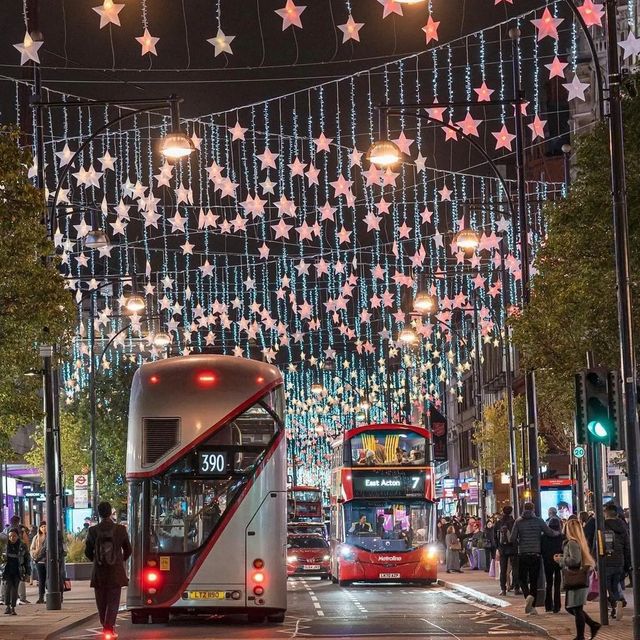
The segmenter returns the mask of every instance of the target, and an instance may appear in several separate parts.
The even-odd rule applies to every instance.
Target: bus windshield
[[[291,497],[298,502],[321,502],[321,495],[319,490],[311,489],[306,490],[295,490],[291,491]]]
[[[352,462],[353,466],[425,466],[425,453],[426,439],[420,434],[404,430],[371,430],[355,436],[350,439]]]
[[[370,551],[401,551],[416,548],[428,542],[429,521],[432,505],[425,501],[414,501],[398,499],[393,501],[381,500],[354,500],[344,504],[345,528],[345,543]]]
[[[215,529],[224,514],[250,479],[276,433],[278,425],[266,409],[259,405],[253,405],[242,414],[219,429],[206,441],[186,455],[163,473],[151,479],[150,500],[151,551],[157,553],[176,553],[191,552],[203,545]],[[215,451],[224,455],[226,466],[216,468],[204,466],[198,454],[200,450],[208,452]]]

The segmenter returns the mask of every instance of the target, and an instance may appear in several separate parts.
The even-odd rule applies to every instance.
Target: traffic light
[[[609,373],[606,369],[598,367],[587,370],[585,376],[586,422],[587,437],[589,441],[608,444],[613,431],[613,423],[609,414]]]
[[[612,425],[612,429],[609,441],[609,447],[613,450],[621,450],[625,449],[623,438],[622,419],[623,412],[622,405],[622,397],[620,381],[620,373],[616,370],[608,371],[609,415]]]
[[[586,426],[587,422],[586,406],[587,402],[585,393],[586,387],[586,371],[583,370],[575,374],[575,397],[576,403],[575,426],[575,445],[584,445],[588,442]]]

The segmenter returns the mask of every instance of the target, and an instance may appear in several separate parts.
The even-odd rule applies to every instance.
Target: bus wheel
[[[132,611],[131,614],[131,624],[147,624],[149,616],[145,613],[138,612]]]
[[[338,580],[336,576],[332,575],[330,575],[331,582],[335,584],[339,583],[338,582]]]
[[[248,619],[249,623],[254,624],[259,624],[264,622],[266,617],[267,616],[263,613],[259,612],[252,612],[248,613]]]
[[[269,615],[267,616],[267,620],[272,623],[276,623],[279,624],[284,622],[285,618],[285,611]]]
[[[346,587],[351,585],[352,583],[352,581],[348,580],[339,580],[338,583],[340,587]]]

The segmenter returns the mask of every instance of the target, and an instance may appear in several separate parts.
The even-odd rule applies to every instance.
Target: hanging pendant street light
[[[478,248],[480,241],[478,233],[472,229],[466,228],[458,232],[455,237],[457,247],[467,253],[473,253]]]
[[[419,291],[414,299],[413,306],[414,311],[421,313],[423,315],[433,314],[438,308],[438,298],[426,291]]]
[[[171,337],[168,333],[163,331],[160,331],[153,336],[153,346],[160,348],[164,348],[171,344]]]
[[[171,121],[172,131],[165,135],[162,141],[160,150],[163,156],[168,159],[177,160],[189,156],[195,149],[193,142],[189,136],[180,128],[179,99],[175,96],[171,96]]]
[[[108,236],[103,230],[99,229],[91,229],[87,234],[84,239],[84,246],[88,249],[99,249],[108,246],[109,242]]]
[[[372,145],[367,153],[368,160],[373,164],[379,167],[389,167],[400,162],[402,158],[402,154],[398,146],[393,142],[389,140],[381,140],[372,144]]]
[[[415,330],[410,326],[406,326],[402,330],[399,335],[399,340],[407,345],[415,345],[418,341],[418,336]]]
[[[312,394],[318,396],[322,394],[324,390],[322,383],[318,382],[313,382],[310,389]]]

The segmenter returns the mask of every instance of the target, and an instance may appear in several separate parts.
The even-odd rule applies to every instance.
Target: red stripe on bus
[[[220,525],[216,530],[207,544],[199,553],[198,557],[193,567],[176,593],[178,594],[173,600],[169,600],[151,605],[144,605],[147,607],[172,606],[179,602],[182,594],[190,583],[206,559],[214,545],[225,529],[234,514],[241,504],[268,462],[284,438],[284,429],[278,435],[272,446],[266,453],[264,458],[258,466],[255,473],[245,486],[235,502],[223,515]]]
[[[229,421],[236,418],[246,409],[270,391],[278,387],[282,384],[282,378],[269,384],[239,405],[191,442],[185,445],[164,462],[158,467],[153,469],[137,472],[128,473],[126,477],[130,479],[148,478],[158,474],[164,471],[188,450],[196,446],[204,440],[212,435],[220,428]]]

